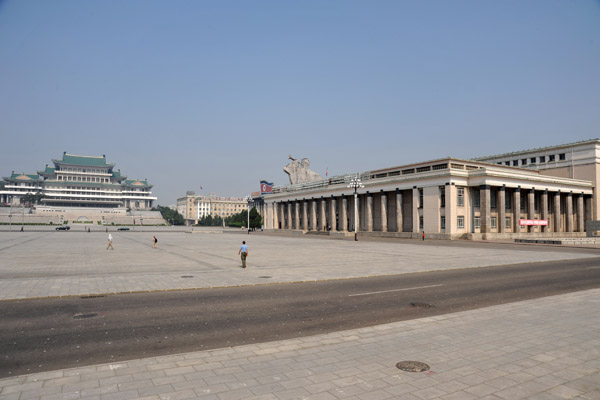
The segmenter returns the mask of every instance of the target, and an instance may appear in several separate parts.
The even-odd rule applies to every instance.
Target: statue
[[[309,169],[310,162],[307,158],[303,158],[300,162],[289,154],[288,158],[292,161],[283,168],[284,172],[288,174],[291,185],[292,184],[310,182],[324,179],[319,175],[319,174]]]

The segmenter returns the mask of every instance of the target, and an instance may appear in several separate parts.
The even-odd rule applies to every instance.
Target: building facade
[[[591,180],[550,175],[547,171],[509,166],[499,160],[495,163],[448,158],[355,174],[339,176],[315,182],[273,188],[273,194],[264,196],[261,210],[265,223],[265,229],[282,230],[297,230],[305,232],[326,232],[330,235],[349,235],[357,228],[360,235],[398,237],[419,237],[424,231],[428,237],[447,239],[471,238],[477,239],[561,236],[583,236],[586,221],[593,219],[595,183]],[[348,187],[351,180],[357,176],[361,178],[363,187],[358,189],[355,203],[354,189]]]
[[[41,195],[40,204],[50,208],[106,208],[140,210],[147,210],[151,209],[156,198],[151,195],[152,186],[145,180],[129,179],[118,170],[114,168],[115,164],[106,162],[106,157],[73,155],[65,152],[62,159],[53,159],[53,167],[46,165],[45,169],[35,174],[17,173],[13,172],[9,177],[4,177],[4,187],[0,192],[0,203],[7,205],[21,205],[25,200],[27,195]]]
[[[539,171],[541,174],[566,178],[585,180],[592,182],[595,192],[593,200],[592,220],[600,220],[600,198],[596,191],[600,186],[600,139],[594,139],[568,144],[541,148],[478,158],[479,161],[523,168]]]
[[[177,212],[183,216],[187,225],[196,225],[200,219],[204,217],[209,216],[225,218],[241,212],[247,210],[248,204],[243,198],[231,197],[220,197],[213,194],[209,196],[197,195],[189,191],[185,196],[177,199]]]

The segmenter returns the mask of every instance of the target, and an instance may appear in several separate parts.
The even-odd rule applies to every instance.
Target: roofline
[[[494,163],[482,161],[475,160],[471,160],[449,157],[437,159],[422,162],[400,165],[391,167],[368,171],[364,172],[369,174],[385,172],[386,171],[400,169],[404,169],[422,166],[447,162],[455,162],[473,164],[484,167],[495,167],[508,168],[511,170],[519,170],[524,171],[531,172],[532,170],[528,168],[524,168],[502,165]]]
[[[599,137],[594,139],[589,139],[576,142],[558,145],[552,146],[548,146],[544,147],[518,151],[488,156],[474,158],[473,160],[482,161],[488,159],[493,159],[500,158],[517,155],[554,149],[560,149],[573,147],[582,145],[595,143],[600,146],[600,141]]]

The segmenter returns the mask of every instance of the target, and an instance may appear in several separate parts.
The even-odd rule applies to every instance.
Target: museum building
[[[53,159],[53,166],[46,165],[45,169],[35,174],[17,173],[13,171],[11,175],[3,178],[4,188],[0,190],[0,204],[17,206],[22,205],[26,195],[42,195],[40,201],[41,205],[49,209],[64,208],[101,208],[141,210],[150,210],[157,198],[152,196],[151,191],[152,186],[145,180],[129,179],[115,168],[115,163],[107,163],[105,156],[86,156],[69,154],[64,151],[62,159]]]
[[[598,218],[598,197],[595,192],[599,182],[600,139],[470,160],[447,158],[340,176],[273,188],[273,193],[257,198],[266,229],[345,236],[354,233],[356,220],[358,234],[362,236],[420,237],[424,231],[429,238],[452,239],[478,239],[534,237],[556,237],[585,236],[585,222]],[[356,203],[351,181],[357,177],[362,181],[356,191]]]

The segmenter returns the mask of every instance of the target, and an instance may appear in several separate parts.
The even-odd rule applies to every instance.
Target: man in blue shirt
[[[243,241],[243,242],[240,249],[238,253],[240,255],[241,253],[242,267],[242,268],[246,268],[246,258],[248,254],[248,247],[245,243],[245,241]]]

